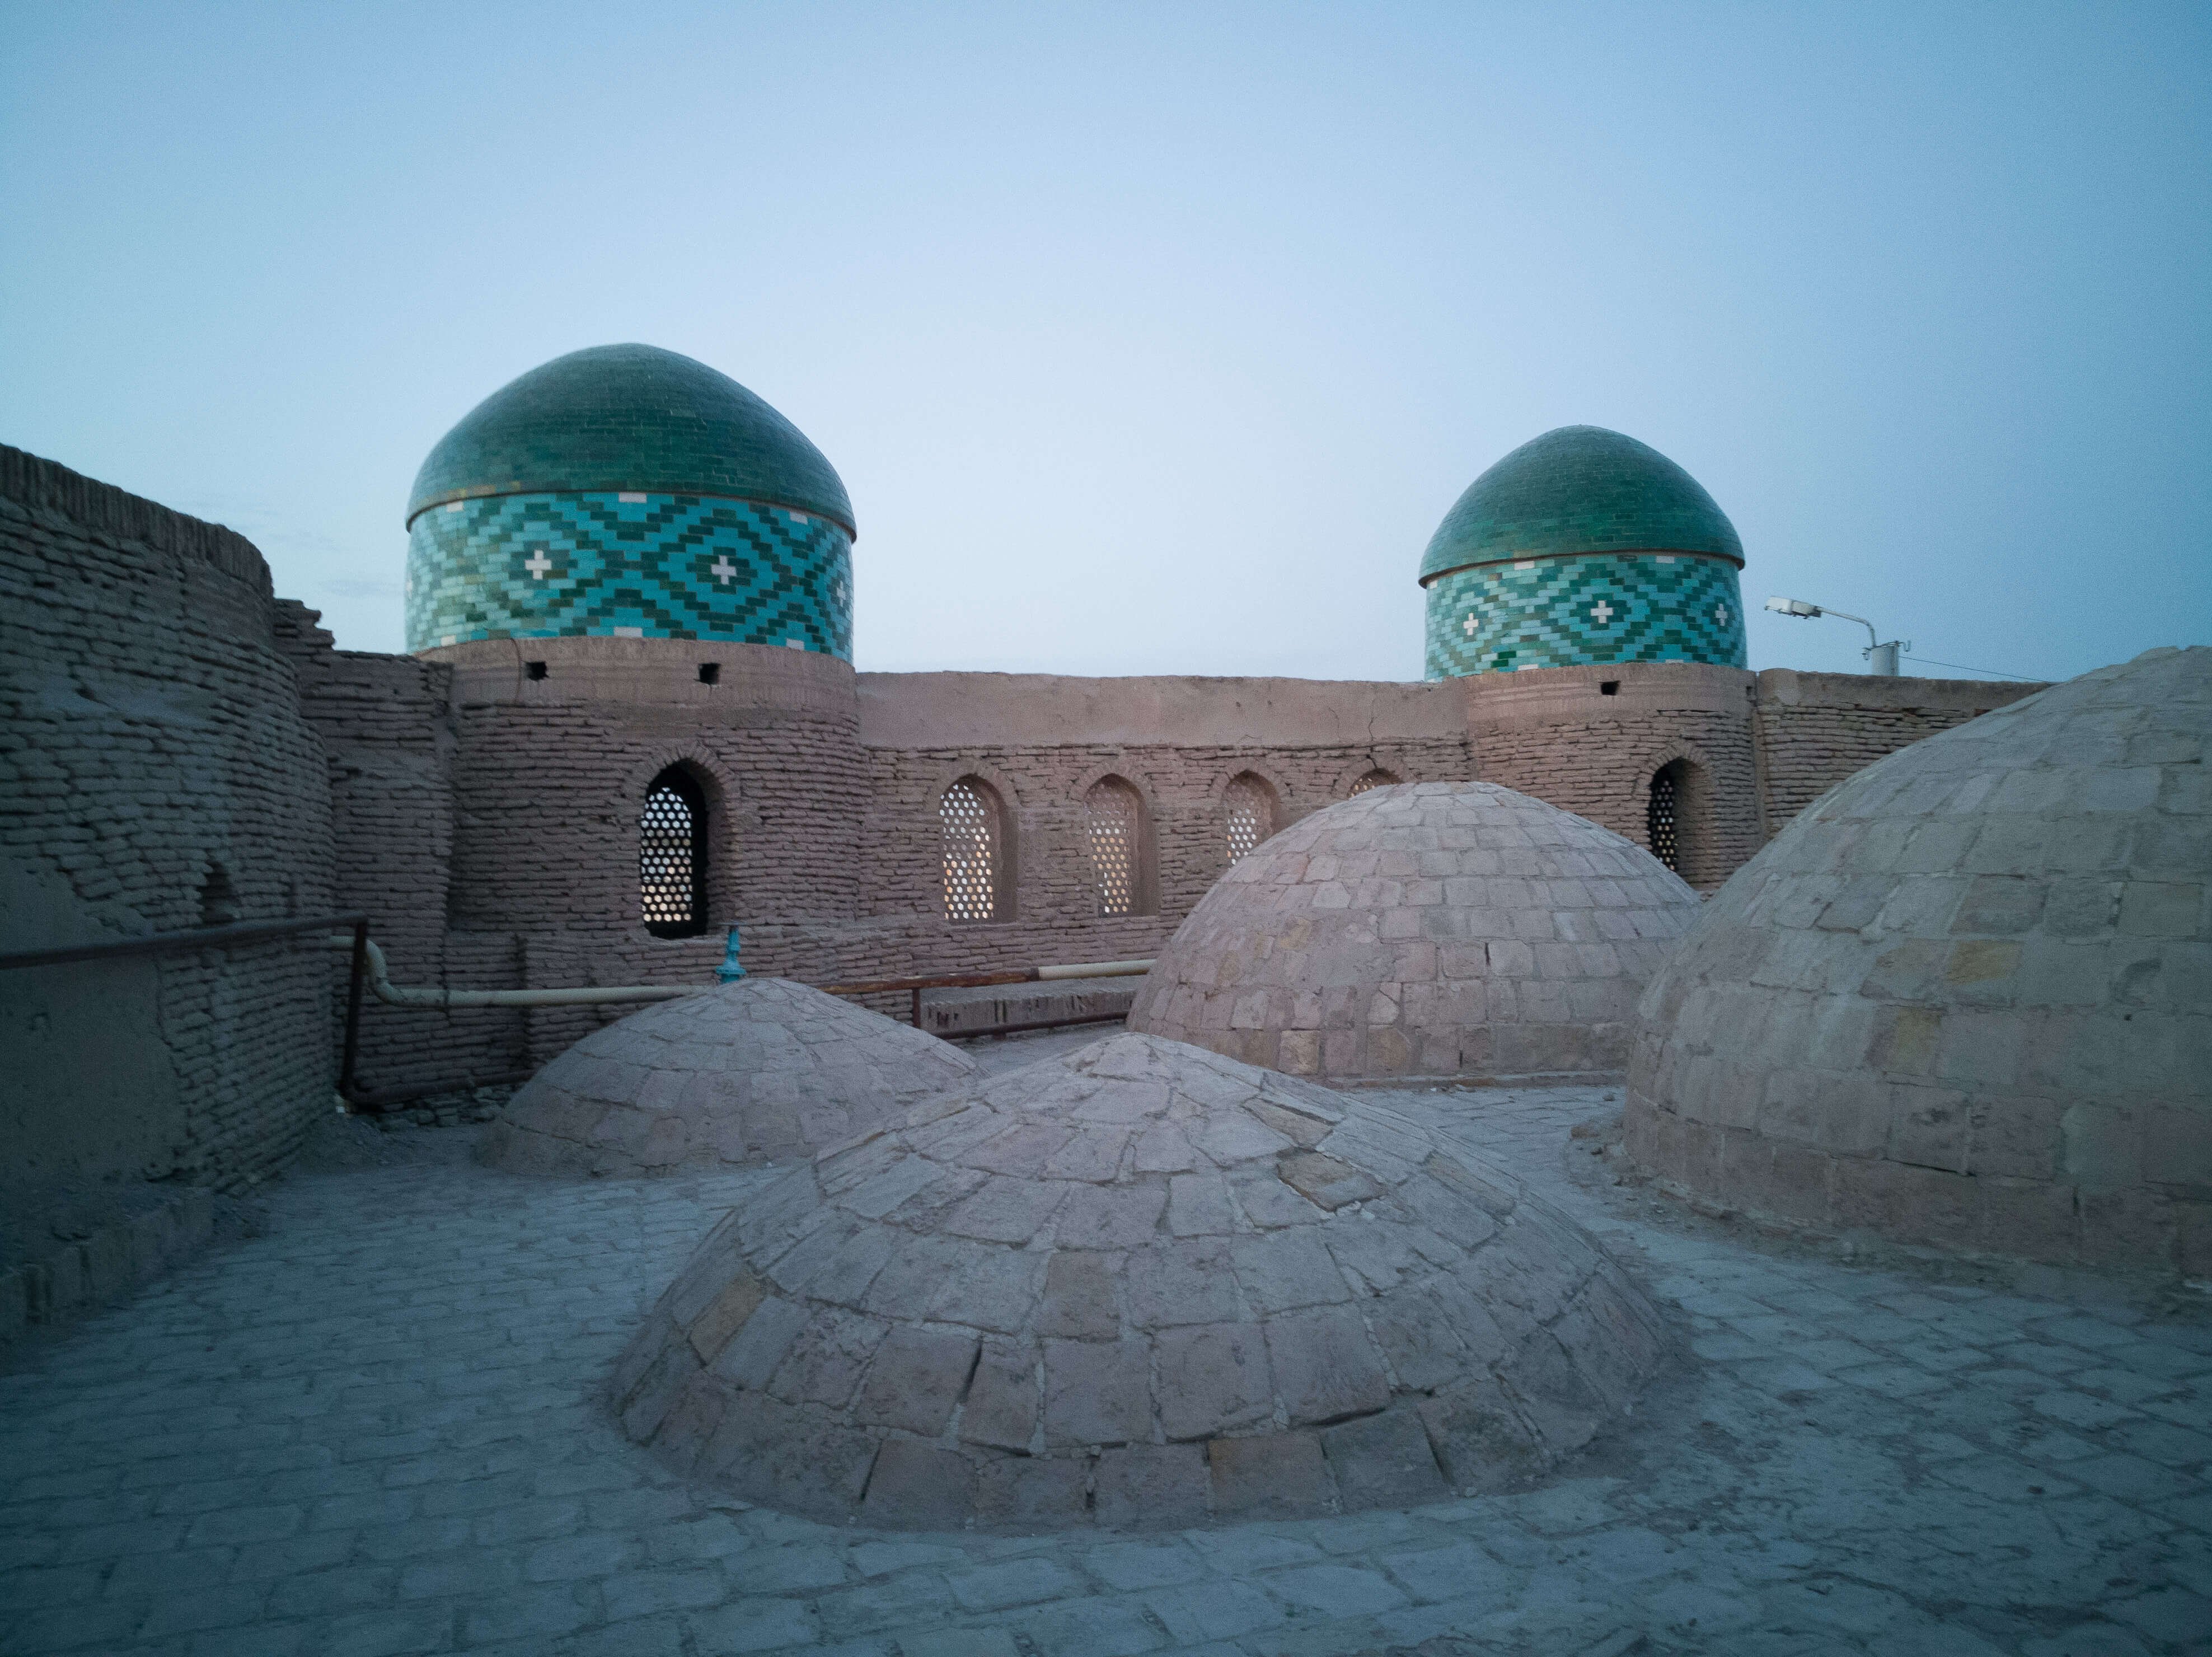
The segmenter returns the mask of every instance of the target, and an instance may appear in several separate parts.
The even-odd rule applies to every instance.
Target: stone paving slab
[[[1643,1270],[1703,1352],[1703,1362],[1540,1488],[1397,1510],[1141,1537],[921,1535],[817,1524],[749,1507],[672,1476],[601,1414],[595,1390],[641,1315],[719,1213],[763,1177],[754,1172],[579,1185],[514,1179],[468,1162],[465,1130],[422,1130],[407,1163],[289,1179],[268,1189],[269,1233],[207,1255],[131,1302],[13,1355],[0,1380],[0,1653],[322,1657],[455,1652],[586,1657],[798,1652],[850,1657],[1156,1653],[1195,1657],[1344,1657],[1352,1653],[1926,1653],[2100,1657],[2204,1650],[2212,1624],[2212,1329],[2201,1311],[2057,1278],[2040,1286],[1864,1265],[1748,1239],[1568,1169],[1589,1147],[1568,1129],[1620,1107],[1601,1088],[1389,1094],[1522,1174]]]

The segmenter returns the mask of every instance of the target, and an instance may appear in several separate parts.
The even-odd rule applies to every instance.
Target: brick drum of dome
[[[1895,1240],[2060,1261],[2212,1276],[2212,801],[2204,763],[2212,727],[2212,649],[2160,649],[2057,686],[1878,761],[1817,802],[1726,883],[1644,1000],[1626,1114],[1629,1149],[1668,1183],[1732,1205],[1828,1231],[1870,1230]]]
[[[1637,996],[1698,913],[1697,893],[1646,851],[1586,819],[1492,783],[1432,783],[1377,788],[1306,817],[1233,865],[1178,929],[1148,974],[1130,1015],[1130,1027],[1204,1045],[1256,1064],[1336,1081],[1397,1077],[1585,1080],[1617,1076],[1626,1066]]]
[[[1414,1504],[1523,1481],[1619,1416],[1664,1358],[1668,1343],[1650,1302],[1594,1240],[1512,1179],[1399,1116],[1178,1043],[1123,1033],[919,1106],[896,1124],[795,1168],[727,1215],[659,1301],[617,1366],[611,1392],[624,1429],[684,1469],[779,1508],[900,1528],[1143,1527]]]
[[[720,1164],[744,1166],[811,1154],[884,1123],[920,1100],[967,1081],[978,1073],[974,1060],[946,1042],[807,986],[777,978],[747,978],[694,996],[658,1003],[586,1037],[547,1063],[517,1094],[478,1142],[478,1160],[521,1173],[629,1176]]]

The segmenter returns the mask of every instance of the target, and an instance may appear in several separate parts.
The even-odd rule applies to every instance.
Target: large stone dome
[[[1418,1503],[1522,1480],[1583,1442],[1625,1407],[1663,1357],[1662,1325],[1644,1295],[1589,1237],[1511,1179],[1401,1118],[1178,1043],[1124,1033],[938,1099],[782,1176],[724,1218],[659,1302],[617,1366],[611,1393],[627,1433],[746,1499],[817,1515],[894,1526],[1123,1527]]]
[[[1135,1001],[1128,1025],[1284,1071],[1330,1079],[1607,1077],[1625,1069],[1638,994],[1698,912],[1698,894],[1647,852],[1599,825],[1527,795],[1486,783],[1432,783],[1380,787],[1327,807],[1276,835],[1231,867],[1160,952]]]
[[[750,978],[693,996],[657,1003],[585,1037],[539,1069],[485,1131],[478,1148],[479,1160],[518,1172],[618,1176],[667,1173],[702,1165],[748,1165],[807,1154],[884,1123],[918,1100],[976,1075],[975,1062],[946,1042],[805,985],[778,978]]]
[[[763,503],[827,517],[854,534],[854,517],[844,486],[830,463],[795,425],[744,386],[702,362],[674,352],[637,343],[581,349],[545,362],[495,391],[446,434],[424,460],[411,490],[406,514],[410,524],[420,513],[451,502],[501,495],[622,491],[714,496]]]
[[[1735,1206],[1828,1230],[1868,1229],[1907,1242],[2212,1276],[2212,811],[2204,761],[2212,724],[2212,649],[2160,650],[2051,689],[1890,755],[1821,797],[1726,883],[1644,998],[1626,1116],[1630,1152],[1669,1183]]]

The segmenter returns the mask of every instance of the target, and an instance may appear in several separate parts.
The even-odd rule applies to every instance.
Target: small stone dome
[[[478,1142],[478,1160],[520,1173],[633,1176],[718,1164],[744,1166],[807,1154],[879,1125],[915,1102],[976,1075],[975,1062],[948,1043],[804,984],[772,978],[749,978],[696,996],[656,1003],[582,1039],[551,1061],[519,1090]]]
[[[2212,813],[2204,762],[2212,724],[2212,649],[2162,649],[2043,691],[1883,758],[1819,800],[1726,883],[1644,998],[1626,1115],[1630,1153],[1677,1188],[1824,1231],[1869,1230],[1895,1240],[2027,1257],[2212,1276]]]
[[[1698,911],[1698,894],[1647,852],[1590,821],[1496,784],[1474,782],[1379,787],[1327,807],[1276,835],[1230,868],[1161,951],[1134,1001],[1128,1027],[1192,1042],[1278,1070],[1337,1081],[1395,1078],[1606,1078],[1626,1068],[1637,996]]]
[[[628,491],[755,501],[824,517],[854,534],[854,514],[842,480],[822,453],[786,417],[747,388],[705,364],[671,351],[636,343],[585,348],[542,364],[490,394],[447,433],[424,460],[410,492],[406,520],[447,503],[495,496]]]
[[[1422,583],[1469,564],[1565,554],[1658,551],[1714,555],[1742,567],[1744,557],[1738,533],[1708,492],[1683,468],[1643,442],[1595,426],[1568,426],[1547,432],[1512,451],[1479,476],[1448,512],[1426,549],[1419,573]]]
[[[721,1481],[744,1499],[828,1518],[912,1528],[1143,1526],[1419,1503],[1522,1480],[1583,1443],[1626,1405],[1666,1351],[1661,1321],[1644,1295],[1591,1238],[1513,1179],[1399,1116],[1181,1044],[1122,1033],[946,1095],[780,1177],[724,1218],[659,1302],[618,1364],[611,1391],[624,1429],[689,1473]]]

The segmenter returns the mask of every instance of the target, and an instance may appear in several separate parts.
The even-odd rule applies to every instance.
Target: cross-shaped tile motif
[[[714,574],[720,582],[726,582],[733,578],[738,571],[726,556],[722,555],[710,569],[710,573]]]
[[[1613,607],[1607,600],[1601,600],[1591,610],[1591,615],[1601,625],[1607,624],[1614,612]]]
[[[532,557],[525,561],[525,568],[530,571],[534,579],[542,580],[553,566],[551,561],[542,549],[533,551]]]

